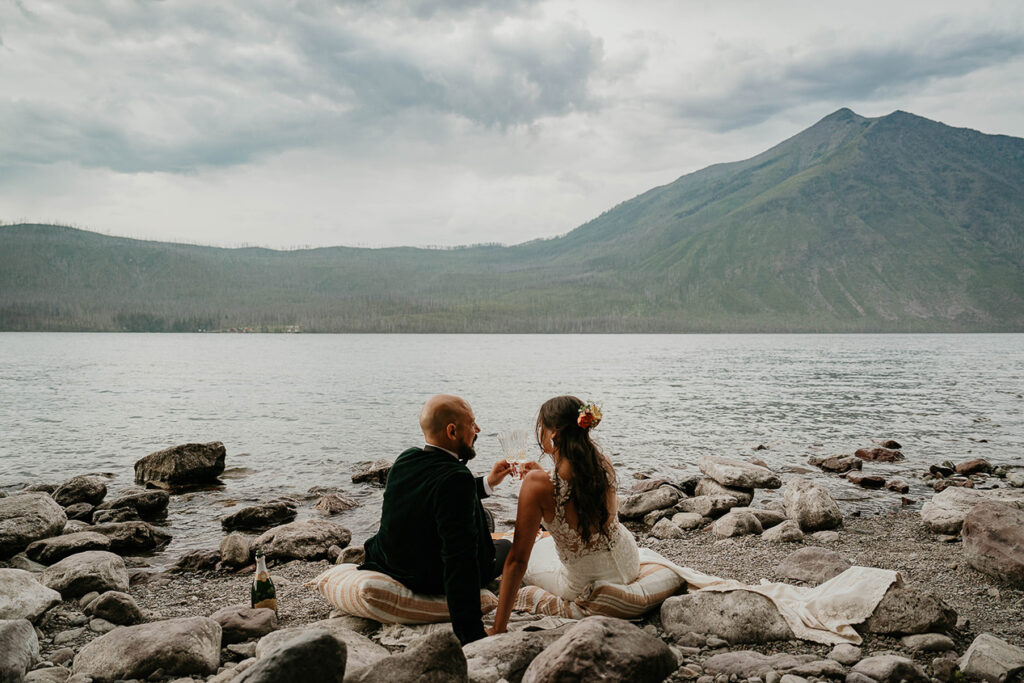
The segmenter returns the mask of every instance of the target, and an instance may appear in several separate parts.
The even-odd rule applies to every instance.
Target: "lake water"
[[[338,486],[363,504],[332,518],[348,526],[358,544],[376,529],[381,490],[350,483],[357,463],[395,456],[407,447],[422,444],[416,417],[425,398],[438,391],[463,395],[473,406],[482,431],[471,468],[483,474],[500,455],[496,434],[503,429],[532,428],[538,406],[551,396],[569,392],[603,405],[605,419],[595,433],[616,464],[622,489],[632,485],[635,472],[678,478],[706,454],[751,457],[759,443],[769,447],[755,454],[783,473],[806,471],[828,485],[843,507],[869,514],[901,505],[899,494],[865,491],[806,466],[809,455],[841,454],[890,438],[900,441],[907,461],[897,464],[865,464],[865,470],[909,479],[916,506],[929,497],[932,490],[914,476],[940,461],[984,457],[996,464],[1024,466],[1024,335],[189,335],[0,333],[0,487],[10,491],[29,483],[59,482],[78,473],[110,472],[110,496],[132,487],[134,461],[154,451],[185,442],[223,441],[228,451],[224,487],[174,496],[166,520],[175,540],[153,561],[162,565],[191,548],[215,546],[222,534],[217,520],[238,505],[282,495],[303,496],[311,486]],[[505,482],[498,490],[499,522],[514,519],[515,486]],[[313,499],[303,502],[301,516],[312,516]],[[754,504],[779,495],[759,493]]]

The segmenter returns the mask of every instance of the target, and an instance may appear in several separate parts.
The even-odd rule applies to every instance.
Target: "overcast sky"
[[[360,1],[184,0],[54,1],[0,0],[0,222],[57,222],[116,235],[227,246],[448,245],[488,242],[515,243],[566,232],[626,199],[708,165],[751,157],[843,106],[873,118],[901,109],[952,125],[1024,137],[1024,2],[901,0],[841,2],[522,0],[364,0]]]

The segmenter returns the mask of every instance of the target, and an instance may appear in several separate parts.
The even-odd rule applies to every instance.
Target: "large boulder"
[[[247,605],[232,605],[219,609],[209,617],[218,622],[222,629],[222,645],[242,642],[256,638],[260,638],[277,629],[278,620],[275,610],[264,608],[253,608]]]
[[[138,552],[145,552],[164,545],[172,539],[170,534],[151,524],[143,521],[128,521],[95,525],[87,529],[91,532],[102,534],[110,539],[110,550],[123,554],[134,554]]]
[[[113,624],[124,625],[132,625],[142,621],[142,613],[133,597],[125,592],[111,590],[103,593],[87,605],[87,612],[96,618],[103,619]]]
[[[698,467],[703,474],[724,486],[744,489],[761,488],[776,489],[781,487],[781,480],[778,475],[763,467],[744,461],[727,458],[711,456],[704,456],[699,459]]]
[[[903,635],[923,633],[939,633],[948,631],[955,626],[958,614],[936,596],[920,589],[894,585],[890,588],[876,607],[873,613],[858,629],[865,632],[889,635]]]
[[[182,617],[114,629],[85,645],[74,659],[74,673],[90,677],[98,683],[123,679],[145,679],[159,670],[164,677],[178,677],[196,674],[206,676],[217,673],[220,657],[221,627],[214,621],[206,617]]]
[[[959,661],[959,667],[970,680],[981,680],[997,683],[1013,680],[1021,680],[1021,676],[1024,672],[1024,649],[1013,645],[989,633],[981,633],[972,643]]]
[[[1024,510],[1006,504],[983,502],[971,508],[964,520],[961,533],[963,540],[963,554],[969,565],[982,572],[1003,581],[1024,586]]]
[[[107,492],[106,484],[100,476],[81,475],[72,478],[62,484],[51,494],[54,500],[63,507],[79,503],[88,503],[95,506],[102,502]]]
[[[964,519],[972,507],[982,502],[994,502],[1006,504],[1024,510],[1024,490],[1008,489],[981,490],[962,487],[950,487],[938,493],[922,506],[921,517],[925,525],[935,533],[954,535],[960,532]]]
[[[34,541],[60,534],[67,522],[67,518],[63,508],[46,493],[30,492],[0,498],[0,559],[4,559],[18,553]]]
[[[763,529],[758,517],[746,508],[741,508],[732,510],[712,524],[711,531],[718,537],[730,537],[754,534],[760,534]]]
[[[22,681],[25,675],[39,658],[39,644],[36,632],[31,623],[23,618],[12,620],[0,620],[0,681],[7,682],[15,682]]]
[[[65,599],[81,596],[91,591],[104,592],[110,590],[127,591],[129,587],[129,577],[124,561],[117,555],[104,551],[85,551],[65,558],[49,567],[42,573],[41,582],[52,589],[58,591]]]
[[[262,658],[297,634],[307,630],[315,629],[329,632],[335,639],[344,644],[347,654],[346,669],[350,678],[364,668],[374,665],[389,655],[388,650],[350,628],[351,622],[344,618],[335,618],[318,621],[304,626],[276,630],[262,637],[256,646],[256,657]]]
[[[736,498],[740,506],[747,506],[752,502],[754,494],[754,488],[741,488],[724,486],[713,479],[707,478],[703,478],[698,481],[694,491],[694,496],[731,496]]]
[[[395,683],[399,681],[415,681],[423,683],[469,683],[467,661],[458,640],[451,631],[442,631],[427,635],[413,642],[404,652],[386,657],[378,661],[372,666],[354,672],[345,679],[354,683]]]
[[[836,502],[824,488],[815,482],[797,476],[787,483],[784,494],[784,504],[787,516],[796,521],[804,532],[832,529],[842,525],[842,514]]]
[[[329,632],[319,629],[311,629],[295,634],[264,656],[233,679],[233,683],[289,683],[296,680],[305,683],[341,683],[345,679],[347,653],[344,643],[338,641]]]
[[[263,530],[293,521],[298,516],[293,502],[281,500],[275,500],[253,506],[245,507],[221,519],[222,528],[229,531],[234,530]]]
[[[625,620],[601,616],[593,616],[585,618],[567,630],[565,634],[545,649],[527,668],[522,679],[523,683],[535,683],[545,681],[625,680],[629,681],[659,683],[676,669],[677,661],[671,650],[664,642]]]
[[[249,564],[252,556],[251,549],[251,539],[243,534],[237,533],[230,533],[222,539],[219,547],[220,561],[225,565],[231,567],[241,567]]]
[[[519,683],[529,665],[550,643],[538,632],[517,631],[504,633],[472,642],[462,648],[467,659],[468,675],[471,683],[497,683],[502,680],[512,683]]]
[[[30,559],[45,565],[50,565],[70,555],[90,550],[109,550],[111,542],[107,536],[89,531],[75,533],[51,537],[34,542],[27,547],[26,554]]]
[[[311,560],[326,559],[330,546],[336,545],[342,548],[348,545],[351,539],[350,531],[339,524],[325,520],[306,519],[279,526],[269,530],[253,541],[252,551],[263,550],[268,559],[294,559]]]
[[[883,654],[863,659],[853,667],[852,673],[861,675],[879,683],[929,683],[929,678],[923,669],[911,659],[893,654]]]
[[[786,520],[771,528],[764,531],[761,536],[762,540],[773,542],[798,542],[804,540],[804,535],[799,526],[794,520]]]
[[[27,619],[34,622],[52,607],[61,602],[60,593],[41,584],[32,573],[20,569],[0,568],[0,620],[8,620]]]
[[[790,627],[769,598],[749,591],[739,590],[726,592],[701,591],[668,598],[661,606],[661,619],[664,630],[672,637],[678,639],[689,633],[713,634],[731,643],[761,643],[778,640],[788,640],[795,637]]]
[[[677,503],[682,495],[674,487],[664,486],[653,490],[631,495],[619,501],[618,515],[621,520],[638,519],[655,510],[661,510],[671,507]]]
[[[150,520],[160,516],[168,507],[170,496],[168,492],[160,489],[137,490],[123,495],[111,501],[106,501],[98,505],[96,509],[127,509],[134,510],[138,517],[145,520]]]
[[[816,585],[824,582],[840,574],[850,568],[851,564],[834,551],[815,546],[809,546],[795,551],[782,560],[777,567],[776,574],[782,578],[808,582]]]
[[[204,485],[217,482],[217,478],[225,469],[226,448],[220,441],[203,444],[193,443],[180,445],[150,454],[135,463],[135,483],[142,485],[167,489]]]

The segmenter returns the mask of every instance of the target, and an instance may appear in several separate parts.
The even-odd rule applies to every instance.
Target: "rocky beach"
[[[843,510],[816,479],[842,476],[876,495],[899,496],[907,482],[877,475],[871,464],[903,458],[899,443],[882,441],[846,454],[810,459],[815,476],[773,472],[757,458],[700,458],[700,472],[620,480],[620,516],[639,541],[681,566],[755,585],[762,579],[814,587],[854,565],[898,571],[903,584],[890,587],[869,618],[856,625],[862,643],[827,645],[797,639],[765,599],[748,591],[677,593],[635,621],[596,615],[577,621],[522,614],[507,633],[460,647],[445,624],[421,626],[382,625],[368,619],[341,614],[306,584],[336,563],[358,561],[360,550],[343,522],[354,503],[342,487],[312,489],[308,498],[276,500],[223,512],[221,545],[189,552],[169,571],[152,566],[147,556],[173,539],[176,521],[166,511],[170,497],[216,480],[225,469],[226,448],[217,443],[183,445],[142,458],[135,464],[136,491],[108,497],[103,478],[85,473],[58,484],[34,484],[0,498],[0,680],[58,681],[119,680],[287,681],[465,680],[482,681],[608,680],[797,683],[838,679],[853,683],[962,680],[1020,681],[1024,669],[1024,468],[993,467],[982,459],[930,464],[914,481],[935,491],[922,507],[875,515]],[[252,555],[258,547],[266,553],[277,589],[279,612],[249,609]],[[348,474],[355,486],[380,486],[386,477],[388,461]],[[506,510],[497,509],[498,531],[507,530]]]

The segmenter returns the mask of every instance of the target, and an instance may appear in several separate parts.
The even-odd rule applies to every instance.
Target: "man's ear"
[[[454,440],[457,434],[457,426],[453,423],[450,423],[446,426],[445,433],[449,440]]]

